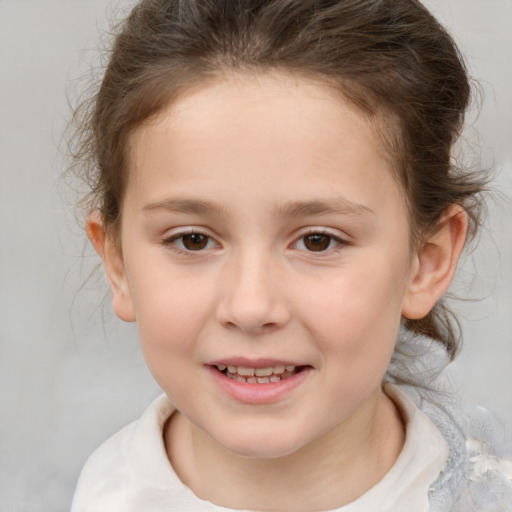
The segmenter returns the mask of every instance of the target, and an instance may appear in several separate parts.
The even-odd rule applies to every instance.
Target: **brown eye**
[[[182,242],[183,247],[188,250],[193,251],[197,251],[205,249],[207,246],[209,241],[209,237],[200,233],[191,233],[181,236]]]
[[[319,233],[315,233],[308,235],[304,236],[303,239],[304,247],[308,250],[317,252],[324,251],[329,248],[333,239],[331,236],[325,234]]]
[[[201,253],[207,253],[220,248],[220,246],[215,239],[203,233],[194,231],[184,232],[178,233],[162,240],[162,245],[171,249],[177,250],[179,254],[190,254],[194,252]]]

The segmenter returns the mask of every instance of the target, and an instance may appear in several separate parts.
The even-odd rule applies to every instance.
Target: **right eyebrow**
[[[189,199],[175,197],[171,197],[160,201],[147,204],[141,209],[148,212],[161,211],[165,211],[173,213],[204,214],[209,213],[224,213],[225,209],[221,205],[207,200]]]

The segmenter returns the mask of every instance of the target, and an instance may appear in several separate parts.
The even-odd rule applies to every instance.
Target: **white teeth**
[[[220,364],[216,366],[221,373],[227,369],[226,375],[239,382],[254,384],[258,383],[262,384],[278,382],[294,375],[296,371],[296,367],[291,365],[287,366],[281,365],[277,365],[273,367],[259,368],[253,368],[238,366]]]
[[[269,368],[259,368],[255,369],[255,375],[258,377],[266,377],[272,375],[273,371],[273,368],[271,367],[267,367]]]
[[[254,376],[256,371],[256,375],[258,375],[258,370],[253,369],[255,368],[238,367],[237,372],[239,375],[246,376]]]

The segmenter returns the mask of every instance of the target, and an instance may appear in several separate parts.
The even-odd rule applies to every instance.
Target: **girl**
[[[451,38],[417,0],[141,0],[120,28],[100,89],[91,102],[82,131],[78,162],[93,186],[88,201],[87,234],[104,263],[116,314],[124,321],[137,321],[143,353],[152,373],[164,391],[140,419],[115,435],[93,454],[83,470],[74,499],[73,512],[111,512],[187,510],[344,511],[508,510],[512,501],[507,462],[492,455],[481,436],[474,439],[452,410],[425,390],[426,376],[410,389],[416,403],[396,383],[410,381],[423,353],[437,343],[453,359],[458,339],[442,297],[449,286],[467,238],[477,227],[483,179],[456,167],[451,155],[469,102],[470,88],[464,65]]]

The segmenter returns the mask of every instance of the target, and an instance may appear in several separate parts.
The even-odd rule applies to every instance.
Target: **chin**
[[[220,438],[215,439],[218,444],[224,449],[234,455],[242,458],[253,459],[276,459],[288,456],[300,450],[304,445],[304,437],[299,435],[299,439],[294,439],[289,435],[270,431],[266,433],[260,431],[257,433],[250,433],[248,432],[243,435],[227,432]]]

